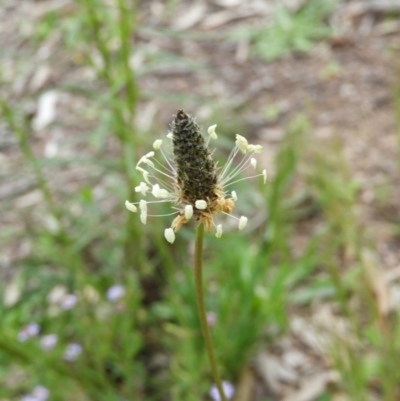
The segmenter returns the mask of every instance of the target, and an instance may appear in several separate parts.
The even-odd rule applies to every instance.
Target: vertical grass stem
[[[202,273],[203,238],[204,236],[204,224],[200,223],[197,228],[196,233],[195,246],[194,269],[195,280],[196,296],[197,303],[202,332],[211,367],[213,378],[217,387],[222,401],[227,401],[222,386],[222,384],[217,365],[213,347],[211,335],[207,321],[203,296]]]

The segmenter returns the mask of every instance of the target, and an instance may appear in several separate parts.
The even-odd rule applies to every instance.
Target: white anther
[[[148,177],[149,177],[149,173],[146,171],[144,171],[143,174],[143,178],[146,182],[147,183],[150,185],[152,185]]]
[[[220,224],[219,225],[218,224],[216,228],[216,232],[215,236],[218,238],[221,238],[223,232],[222,227],[222,225]]]
[[[187,221],[188,220],[193,216],[193,206],[191,205],[187,205],[185,206],[185,210],[184,214]]]
[[[154,141],[153,146],[154,149],[157,150],[161,147],[162,143],[162,140],[160,139],[158,139]]]
[[[135,187],[135,192],[141,192],[142,195],[145,196],[147,191],[149,190],[149,188],[147,184],[143,182],[141,182],[139,186]]]
[[[204,200],[197,200],[195,203],[195,207],[200,210],[205,210],[207,207],[207,202]]]
[[[266,184],[267,178],[267,172],[265,168],[262,173],[263,175],[263,180],[264,184]]]
[[[145,156],[144,156],[140,158],[136,166],[136,169],[139,169],[139,166],[142,162],[143,164],[143,160],[145,159]]]
[[[142,162],[152,167],[154,167],[154,163],[147,158],[145,158],[147,157],[143,158]]]
[[[167,134],[167,138],[169,139],[173,139],[173,135],[172,132],[171,132]]]
[[[232,191],[231,193],[231,197],[234,202],[236,202],[238,198],[237,199],[237,195],[236,191]]]
[[[242,136],[238,135],[236,135],[236,145],[244,154],[247,153],[248,149],[248,143],[247,139]]]
[[[251,158],[250,162],[251,166],[255,169],[257,164],[257,160],[255,158]]]
[[[263,147],[260,145],[255,145],[251,144],[249,145],[248,146],[248,151],[256,153],[261,153],[263,151]]]
[[[160,188],[158,184],[154,184],[156,185],[153,185],[152,191],[152,195],[157,198],[161,197],[160,196]]]
[[[147,220],[147,212],[143,211],[142,210],[140,217],[141,222],[144,224],[146,224]]]
[[[215,130],[217,126],[216,124],[211,126],[208,129],[208,133],[212,139],[216,140],[217,139],[217,135]]]
[[[165,229],[164,234],[165,237],[168,242],[172,244],[175,240],[175,236],[174,231],[172,228],[167,228],[169,229]]]
[[[164,199],[169,197],[170,196],[169,192],[165,189],[160,189],[159,196],[160,198]]]
[[[149,173],[145,170],[142,168],[138,166],[137,165],[136,170],[137,170],[142,173],[143,177],[147,184],[152,185],[148,177],[149,177]]]
[[[147,212],[147,202],[144,200],[140,200],[139,205],[140,210],[143,212]]]
[[[153,156],[155,155],[154,151],[150,151],[152,152],[148,152],[145,156],[145,158],[155,157]]]
[[[239,230],[243,230],[247,224],[248,220],[248,218],[244,216],[242,216],[241,218],[240,216],[239,223],[239,227],[238,225]]]
[[[127,200],[126,199],[125,205],[128,210],[132,212],[137,212],[137,207],[132,203],[131,203]]]

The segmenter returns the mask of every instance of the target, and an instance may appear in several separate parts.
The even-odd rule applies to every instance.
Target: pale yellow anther
[[[260,145],[253,145],[254,148],[253,149],[254,152],[257,153],[261,153],[263,151],[263,147]]]
[[[145,182],[141,182],[139,186],[135,187],[135,192],[139,192],[144,196],[145,196],[147,192],[150,188],[148,186]]]
[[[167,138],[169,139],[173,139],[173,135],[172,132],[171,132],[167,134]]]
[[[261,145],[257,145],[249,144],[247,148],[247,149],[249,152],[260,153],[262,152],[263,148]]]
[[[125,205],[128,210],[132,212],[137,212],[137,207],[132,203],[131,203],[127,200],[126,199]]]
[[[221,238],[223,232],[222,227],[222,225],[220,224],[219,225],[218,224],[216,228],[216,232],[215,236],[218,238]]]
[[[236,191],[232,191],[231,193],[231,197],[234,202],[236,202],[238,198],[237,199],[237,195]]]
[[[208,129],[208,133],[212,139],[216,140],[217,139],[217,135],[215,130],[216,130],[217,125],[216,124],[211,126]]]
[[[191,205],[187,205],[185,206],[185,210],[184,214],[187,221],[188,220],[193,216],[193,206]]]
[[[195,203],[195,207],[200,210],[205,210],[207,207],[207,202],[204,200],[197,200]]]
[[[140,217],[141,222],[145,225],[147,221],[147,212],[143,211],[142,210]]]
[[[248,218],[244,216],[241,216],[239,220],[239,227],[238,225],[239,230],[243,230],[247,224],[248,220]]]
[[[146,171],[145,171],[141,174],[143,174],[143,178],[146,182],[147,184],[152,185],[148,177],[149,177],[149,173]]]
[[[160,196],[160,188],[158,184],[154,184],[156,185],[153,185],[152,191],[152,195],[157,198],[161,197]]]
[[[156,139],[158,140],[155,140],[153,144],[153,148],[156,150],[160,149],[160,148],[162,144],[162,140],[160,139]]]
[[[165,189],[160,189],[159,196],[160,198],[165,199],[169,197],[170,196],[169,192]]]
[[[255,158],[251,158],[250,162],[251,166],[255,169],[257,164],[257,160]]]
[[[147,212],[147,202],[144,200],[140,200],[139,205],[140,210],[143,212]]]
[[[139,160],[136,166],[136,169],[140,171],[139,168],[141,167],[139,167],[142,162],[143,164],[143,162],[146,157],[144,156],[142,156]]]
[[[152,185],[149,179],[149,173],[145,170],[142,168],[138,166],[137,165],[136,170],[137,170],[142,173],[144,179],[147,184]]]
[[[244,154],[247,153],[248,149],[248,142],[246,138],[242,136],[237,134],[236,137],[236,145]]]
[[[175,240],[175,234],[173,229],[172,228],[168,228],[164,230],[164,235],[167,241],[172,244]]]
[[[142,162],[152,167],[154,167],[154,163],[147,158],[143,158]]]
[[[265,168],[262,173],[263,175],[263,180],[264,184],[266,184],[267,178],[267,172]]]

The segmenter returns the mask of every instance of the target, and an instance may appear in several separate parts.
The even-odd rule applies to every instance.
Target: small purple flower
[[[22,401],[38,401],[37,398],[30,394],[24,396],[19,400]]]
[[[234,394],[235,390],[234,385],[227,381],[223,381],[222,384],[222,388],[225,395],[228,400],[232,398]],[[220,395],[217,386],[213,384],[209,392],[210,397],[215,401],[221,401]]]
[[[43,386],[39,385],[34,388],[30,394],[24,396],[19,400],[22,401],[46,401],[49,395],[49,390]]]
[[[38,401],[46,401],[49,395],[49,390],[43,386],[39,385],[35,387],[32,392],[32,396]]]
[[[26,326],[26,331],[30,337],[39,335],[40,327],[37,323],[31,323]]]
[[[114,285],[107,290],[107,295],[106,293],[107,299],[111,302],[115,302],[121,298],[125,295],[125,289],[122,285],[116,284],[118,285]]]
[[[207,322],[209,326],[213,326],[216,323],[217,317],[216,313],[212,311],[210,311],[206,313],[206,316]]]
[[[39,335],[40,327],[38,324],[34,323],[31,323],[27,325],[18,333],[17,338],[19,342],[23,342],[30,338],[31,337]]]
[[[61,309],[65,310],[69,310],[73,308],[77,302],[77,298],[75,295],[71,294],[67,294],[61,299],[60,304]]]
[[[50,334],[42,337],[41,336],[40,342],[40,346],[42,350],[46,351],[50,351],[56,345],[58,338],[59,337],[55,334]]]
[[[75,361],[82,351],[82,346],[79,344],[75,343],[71,343],[67,345],[67,346],[63,356],[63,359],[67,361]]]
[[[20,342],[25,342],[29,337],[27,333],[23,330],[21,331],[17,334],[17,340]]]

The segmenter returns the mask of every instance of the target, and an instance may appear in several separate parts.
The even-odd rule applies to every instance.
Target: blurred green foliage
[[[195,301],[190,252],[193,233],[190,227],[183,228],[173,248],[161,236],[166,222],[158,219],[143,228],[136,217],[123,208],[125,199],[136,200],[135,187],[140,180],[134,167],[143,147],[149,147],[156,137],[136,131],[134,123],[139,100],[153,98],[199,106],[208,100],[172,93],[139,93],[136,77],[150,72],[161,63],[181,63],[193,70],[204,66],[166,52],[151,52],[138,46],[132,49],[131,40],[139,28],[134,3],[118,0],[112,12],[94,0],[78,0],[76,12],[59,18],[51,12],[40,21],[33,41],[39,43],[47,38],[56,26],[61,29],[66,53],[76,62],[85,64],[96,73],[98,86],[93,88],[79,83],[59,86],[68,93],[78,93],[91,104],[86,111],[94,124],[78,133],[90,147],[92,154],[48,159],[35,156],[30,140],[31,128],[21,109],[2,99],[0,111],[2,117],[17,138],[24,160],[24,171],[32,171],[44,201],[21,213],[22,226],[0,231],[0,238],[6,247],[15,240],[29,240],[29,253],[13,267],[13,278],[0,291],[2,299],[12,290],[19,294],[15,302],[0,305],[0,398],[18,401],[36,385],[42,385],[50,390],[52,400],[197,400],[205,398],[211,384],[209,367],[200,333]],[[324,300],[335,304],[341,316],[347,319],[349,338],[336,337],[326,350],[327,358],[340,375],[336,390],[344,392],[351,400],[366,401],[372,388],[379,400],[392,401],[398,399],[400,336],[399,315],[382,317],[368,270],[374,250],[363,230],[356,211],[358,184],[347,167],[340,142],[329,143],[330,154],[321,154],[312,135],[313,128],[306,115],[301,114],[288,123],[276,154],[268,184],[256,191],[249,183],[241,183],[238,208],[256,217],[247,234],[227,232],[220,241],[208,235],[205,245],[206,306],[216,319],[212,331],[223,378],[235,382],[256,353],[288,330],[288,310],[298,308],[306,315],[316,303]],[[308,51],[316,41],[332,33],[324,21],[331,6],[327,1],[309,1],[293,15],[281,5],[266,28],[237,32],[252,40],[255,53],[268,60],[283,56],[294,50]],[[96,180],[85,182],[72,194],[50,186],[47,179],[52,172],[72,165],[98,171],[107,195],[99,200],[95,190]],[[246,127],[233,110],[213,109],[215,120],[221,128],[221,143],[229,147],[223,131],[229,125],[244,135]],[[317,216],[321,220],[317,230],[310,234],[300,252],[292,247],[298,225]],[[77,298],[77,305],[68,311],[49,301],[49,293],[60,287]],[[32,321],[40,325],[40,335],[18,342],[18,336]],[[82,353],[72,362],[62,358],[69,343],[82,344]],[[143,68],[133,72],[129,64],[130,56],[141,51],[146,61]],[[122,284],[127,292],[114,302],[107,297],[107,290],[116,284]],[[58,341],[52,350],[44,351],[40,345],[44,335],[57,334]],[[278,108],[271,106],[264,111],[268,120],[276,119]],[[106,153],[109,140],[116,144],[116,153]],[[319,400],[332,399],[328,391]],[[169,13],[177,2],[169,1]],[[226,114],[232,118],[225,124]],[[396,105],[400,97],[396,90]]]
[[[252,44],[252,53],[267,61],[270,61],[280,57],[286,56],[293,52],[309,52],[313,47],[315,42],[327,38],[332,34],[332,30],[327,23],[326,19],[334,6],[334,2],[322,0],[312,0],[307,2],[294,13],[282,4],[277,5],[276,10],[267,22],[264,27],[242,27],[232,32],[231,37],[238,40],[239,39],[248,38]]]

